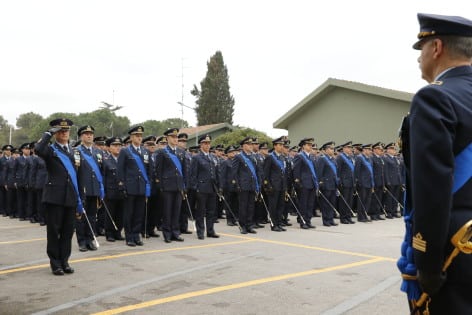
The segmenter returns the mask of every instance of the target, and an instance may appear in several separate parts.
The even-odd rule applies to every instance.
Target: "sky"
[[[413,93],[426,84],[421,78],[417,60],[419,53],[411,48],[419,31],[417,12],[462,16],[472,19],[472,1],[378,1],[363,0],[297,1],[191,0],[153,1],[87,0],[77,1],[19,0],[0,3],[0,115],[14,126],[19,115],[30,111],[46,117],[56,112],[84,113],[98,109],[103,101],[124,107],[116,114],[128,117],[133,125],[151,119],[183,118],[193,127],[196,123],[195,111],[179,104],[195,107],[195,97],[189,93],[195,83],[198,88],[206,73],[208,60],[217,50],[221,51],[229,74],[230,91],[235,100],[234,124],[259,130],[273,137],[287,134],[285,130],[272,128],[273,123],[329,78],[348,80]]]

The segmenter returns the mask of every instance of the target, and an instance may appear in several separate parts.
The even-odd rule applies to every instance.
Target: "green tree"
[[[237,128],[230,132],[226,133],[216,138],[212,141],[212,145],[222,144],[226,147],[230,145],[239,145],[240,141],[249,136],[253,137],[257,137],[260,143],[264,142],[268,142],[270,148],[272,145],[271,141],[272,139],[263,132],[258,131],[254,129],[248,128]]]
[[[168,128],[173,128],[175,127],[180,128],[181,126],[188,127],[188,122],[179,118],[170,118],[162,121],[152,120],[148,120],[144,122],[141,124],[144,128],[145,132],[145,135],[152,135],[159,136],[163,134]]]
[[[224,63],[222,53],[218,50],[210,59],[207,63],[207,71],[206,76],[200,83],[200,91],[195,84],[191,92],[191,94],[197,98],[196,102],[197,124],[202,125],[212,124],[226,122],[233,125],[234,104],[235,102],[233,97],[230,93],[229,79],[227,67]]]
[[[35,130],[36,126],[42,123],[44,119],[41,115],[32,112],[28,112],[20,115],[17,119],[16,125],[19,129],[15,129],[14,136],[13,138],[15,139],[14,143],[21,144],[21,143],[32,142],[39,139],[38,135]]]

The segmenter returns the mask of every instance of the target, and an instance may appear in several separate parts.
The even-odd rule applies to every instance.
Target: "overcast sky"
[[[420,78],[417,60],[419,53],[411,48],[419,31],[416,12],[466,16],[472,19],[472,1],[352,1],[348,0],[314,1],[207,1],[203,0],[183,1],[116,1],[65,1],[14,1],[0,3],[0,114],[13,125],[20,114],[32,111],[46,117],[57,111],[81,113],[98,109],[102,100],[124,107],[116,114],[127,116],[133,124],[152,119],[182,118],[180,101],[189,106],[195,106],[195,98],[189,93],[195,83],[197,87],[206,74],[206,63],[217,50],[221,50],[230,75],[230,91],[235,99],[234,124],[261,130],[275,137],[287,132],[272,128],[272,123],[329,78],[349,80],[412,93],[427,83]],[[183,116],[192,126],[196,123],[195,112],[184,107]]]

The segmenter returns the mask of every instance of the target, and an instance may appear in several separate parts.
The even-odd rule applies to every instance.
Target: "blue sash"
[[[80,197],[79,192],[76,172],[74,167],[68,155],[67,155],[56,148],[54,144],[52,145],[50,145],[50,146],[60,160],[63,165],[65,168],[72,182],[75,191],[77,196],[77,213],[82,214],[84,211],[83,205]]]
[[[283,173],[285,172],[285,167],[283,161],[282,161],[276,156],[274,152],[272,152],[271,155],[275,161],[276,161]]]
[[[260,188],[259,183],[257,178],[257,174],[253,164],[245,155],[246,154],[242,152],[240,155],[242,157],[249,169],[252,174],[255,181],[256,187],[256,193],[258,193],[260,192]]]
[[[171,153],[170,152],[167,147],[163,149],[167,154],[173,163],[175,165],[181,176],[183,179],[183,174],[182,167],[181,163],[177,156]]]
[[[349,158],[343,153],[340,154],[340,155],[349,167],[354,174],[354,166],[352,160]]]
[[[403,279],[401,286],[401,291],[405,292],[409,300],[418,300],[421,294],[421,290],[418,281],[414,278],[418,272],[414,260],[414,254],[412,246],[412,228],[413,224],[412,219],[414,215],[414,209],[408,209],[405,201],[404,203],[405,236],[401,246],[401,256],[397,262],[397,266],[401,273],[405,275],[411,276],[411,279]],[[457,192],[472,176],[472,142],[459,154],[455,158],[455,164],[452,193]]]
[[[96,176],[99,183],[100,189],[100,198],[102,201],[105,195],[103,181],[102,175],[99,168],[97,164],[91,155],[88,154],[84,151],[82,146],[78,146],[78,149],[82,154],[85,160],[92,169]]]
[[[309,168],[312,175],[312,176],[314,183],[316,189],[318,189],[318,181],[314,167],[313,163],[306,157],[304,152],[300,152],[300,154],[305,161]]]
[[[368,161],[366,159],[363,155],[364,154],[359,154],[360,157],[363,162],[363,163],[367,168],[368,169],[371,176],[371,180],[372,188],[374,187],[374,180],[373,169],[372,164]]]
[[[337,184],[339,180],[338,181],[337,170],[336,165],[332,162],[330,158],[329,158],[325,155],[322,157],[325,158],[328,163],[328,164],[332,170],[335,176],[335,180]]]
[[[472,176],[472,142],[459,154],[455,158],[454,180],[452,192],[454,193],[460,189]]]
[[[136,154],[132,151],[131,146],[129,146],[128,149],[131,154],[135,160],[137,165],[139,169],[142,174],[145,181],[145,196],[148,197],[151,195],[151,187],[145,168],[140,156]]]

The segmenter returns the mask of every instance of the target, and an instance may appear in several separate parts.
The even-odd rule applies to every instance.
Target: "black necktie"
[[[138,154],[142,155],[141,154],[141,150],[139,146],[137,149]]]
[[[63,146],[63,150],[67,153],[69,153],[68,147],[69,146],[65,145]]]

